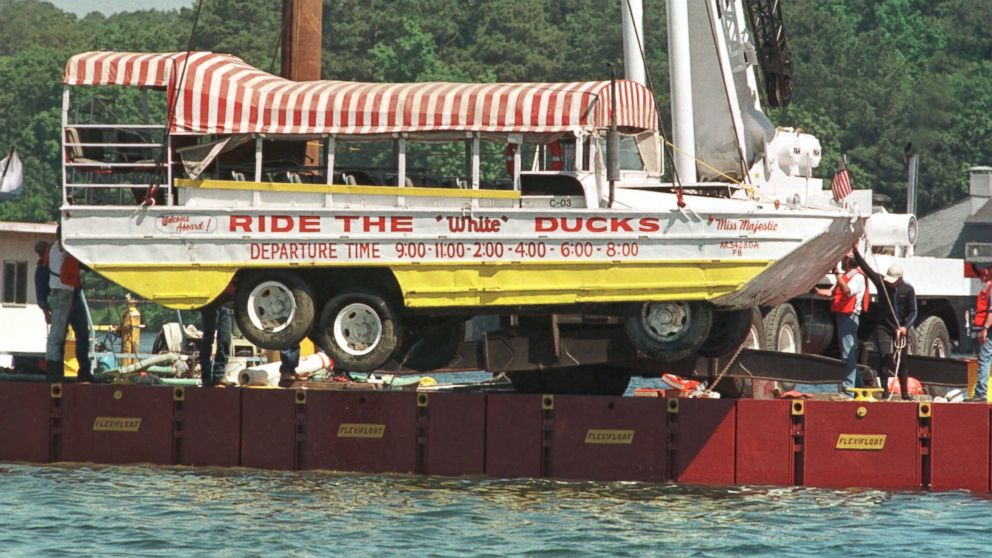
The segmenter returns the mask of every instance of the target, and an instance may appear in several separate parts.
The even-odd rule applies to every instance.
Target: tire
[[[911,354],[944,358],[950,357],[951,345],[949,333],[943,320],[937,316],[929,316],[921,322],[919,326],[914,329],[910,339]],[[950,388],[944,386],[924,385],[925,392],[933,397],[946,396]]]
[[[625,393],[630,383],[631,375],[628,370],[598,366],[579,366],[575,367],[560,368],[541,371],[511,372],[506,374],[516,392],[567,395],[605,395],[620,396]]]
[[[946,358],[951,355],[951,344],[949,332],[943,320],[937,316],[929,316],[921,322],[919,326],[915,328],[912,341],[915,348],[914,353],[919,355]]]
[[[764,341],[762,346],[766,350],[772,350],[782,352],[800,353],[802,346],[801,328],[798,316],[791,304],[785,302],[775,307],[765,315],[763,322],[764,328]],[[779,386],[784,391],[790,391],[794,389],[796,384],[792,382],[780,382]]]
[[[753,383],[751,379],[735,377],[723,379],[714,386],[713,390],[719,393],[724,398],[748,398],[753,396]],[[748,333],[743,342],[746,349],[761,349],[764,332],[763,320],[760,311],[756,307],[748,311],[751,315],[748,329]]]
[[[749,333],[744,343],[746,348],[759,350],[764,348],[763,340],[764,336],[764,330],[763,319],[760,310],[756,307],[751,310],[752,314],[751,327],[750,325]]]
[[[464,338],[466,329],[464,319],[443,321],[432,326],[425,323],[414,325],[407,328],[407,332],[404,338],[404,346],[396,357],[399,366],[420,372],[425,372],[446,367],[453,361]]]
[[[764,349],[785,352],[797,353],[801,352],[801,331],[799,319],[793,307],[788,303],[784,303],[773,308],[764,318],[764,341],[762,345]]]
[[[295,344],[304,339],[313,325],[315,313],[314,295],[309,285],[298,275],[291,272],[265,271],[251,273],[239,280],[235,297],[235,319],[243,337],[262,349],[278,350]]]
[[[707,302],[647,302],[629,305],[624,319],[625,330],[633,346],[651,357],[664,361],[676,361],[694,355],[705,342],[713,322],[713,309]]]
[[[359,372],[370,372],[380,367],[393,355],[400,343],[400,322],[391,304],[375,290],[361,288],[349,288],[342,291],[327,302],[322,310],[314,336],[318,344],[333,360],[337,369]]]
[[[726,311],[718,311],[713,313],[713,324],[705,341],[697,352],[699,356],[711,358],[719,358],[731,355],[752,335],[753,309]]]

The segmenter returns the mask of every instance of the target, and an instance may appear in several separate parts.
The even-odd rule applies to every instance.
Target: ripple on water
[[[0,508],[4,516],[0,532],[3,556],[328,556],[428,555],[445,557],[526,555],[531,556],[720,556],[724,555],[773,556],[788,554],[885,556],[931,552],[958,555],[985,553],[986,525],[976,519],[990,516],[990,500],[965,493],[895,493],[872,490],[844,491],[789,487],[745,487],[715,488],[641,484],[354,475],[325,472],[288,473],[251,470],[133,467],[0,465]]]

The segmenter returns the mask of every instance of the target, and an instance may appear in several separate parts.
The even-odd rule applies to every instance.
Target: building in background
[[[992,238],[992,206],[989,202],[992,198],[992,167],[978,166],[969,169],[969,196],[963,200],[919,219],[919,237],[915,252],[919,256],[965,258],[965,245],[969,242],[989,242]]]
[[[14,357],[30,359],[44,358],[47,338],[47,327],[42,310],[38,307],[33,278],[37,259],[33,249],[38,240],[55,241],[55,223],[0,222],[0,368],[14,368]]]

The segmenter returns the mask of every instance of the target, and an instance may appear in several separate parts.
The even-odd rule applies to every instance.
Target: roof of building
[[[74,55],[66,64],[62,82],[68,85],[125,85],[168,89],[170,99],[175,99],[175,116],[169,127],[173,133],[204,134],[380,134],[430,132],[480,133],[560,133],[603,128],[611,124],[611,81],[559,83],[366,83],[339,81],[294,82],[254,68],[235,56],[208,52],[134,53],[99,51]],[[658,119],[653,94],[645,87],[632,81],[616,81],[616,117],[618,126],[657,131]]]
[[[967,218],[967,224],[988,225],[992,225],[992,203],[986,202],[982,207],[977,210],[974,214]]]
[[[967,198],[952,205],[919,218],[918,223],[919,236],[914,252],[919,256],[950,257],[959,238],[966,222],[972,214],[974,202],[971,198]]]
[[[0,221],[0,231],[4,232],[23,233],[28,233],[55,234],[57,225],[54,223],[34,223],[24,222]]]

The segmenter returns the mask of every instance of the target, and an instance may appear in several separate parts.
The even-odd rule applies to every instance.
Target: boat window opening
[[[357,141],[353,138],[339,138],[335,140],[334,157],[334,175],[331,184],[340,185],[381,186],[397,185],[396,147],[393,141]],[[408,146],[408,173],[409,171],[409,143]]]
[[[521,195],[528,196],[584,196],[584,191],[581,184],[577,178],[571,175],[563,174],[534,174],[526,173],[521,176]]]
[[[265,138],[261,143],[261,181],[281,183],[324,183],[326,169],[321,163],[321,157],[311,158],[308,154],[307,149],[310,142],[306,139],[275,139]],[[230,144],[232,148],[223,150],[216,158],[216,162],[208,167],[209,176],[223,180],[254,180],[255,166],[255,141],[245,141],[242,136]],[[214,140],[200,144],[205,145],[215,144]]]
[[[4,261],[3,266],[3,286],[2,290],[3,294],[2,302],[5,304],[27,304],[27,273],[28,263],[25,261]]]
[[[167,98],[164,90],[134,87],[106,86],[73,87],[73,99],[70,120],[75,123],[88,124],[157,124],[164,125],[167,115]]]
[[[471,156],[471,141],[455,141],[442,142],[408,141],[406,151],[406,170],[407,186],[470,189],[472,185]]]
[[[569,139],[563,138],[558,142],[561,150],[561,159],[562,171],[577,171],[575,163],[575,143],[574,139]],[[550,163],[550,153],[548,153],[548,159],[547,168],[551,168]]]
[[[621,171],[642,171],[646,170],[638,145],[638,138],[635,136],[621,134],[620,139],[620,152],[619,157]],[[605,154],[607,146],[605,137],[600,139],[600,148]]]

